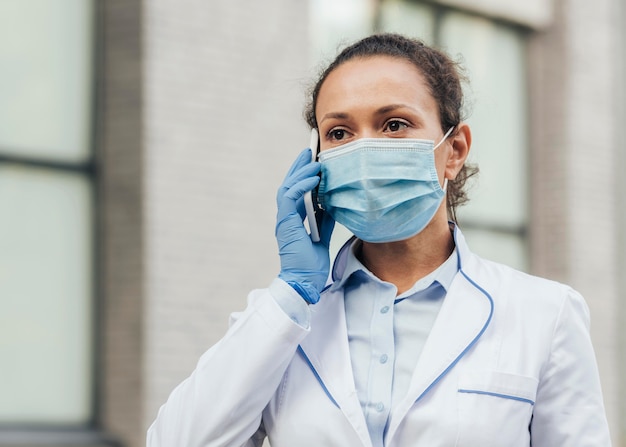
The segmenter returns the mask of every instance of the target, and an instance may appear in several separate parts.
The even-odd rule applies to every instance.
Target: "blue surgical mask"
[[[442,144],[451,132],[451,128],[436,146],[433,140],[384,138],[380,139],[364,138],[320,153],[321,171],[321,181],[319,187],[319,201],[322,208],[362,241],[379,243],[405,240],[421,232],[433,218],[446,192],[440,185],[435,166],[434,150]]]

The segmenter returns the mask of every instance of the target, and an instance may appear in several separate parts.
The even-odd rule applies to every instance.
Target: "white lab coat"
[[[588,331],[589,311],[581,295],[566,286],[522,273],[482,259],[470,252],[459,229],[454,230],[461,271],[455,277],[419,359],[407,395],[391,413],[385,438],[385,446],[464,447],[518,447],[611,446],[594,353]],[[310,330],[295,324],[278,306],[267,289],[252,291],[246,311],[235,315],[226,336],[202,356],[194,373],[174,390],[148,432],[148,447],[260,446],[267,434],[273,447],[371,447],[365,419],[354,386],[346,328],[342,289],[330,287],[312,308]],[[340,279],[346,258],[341,252],[333,269],[333,277]],[[290,287],[277,279],[272,287]]]

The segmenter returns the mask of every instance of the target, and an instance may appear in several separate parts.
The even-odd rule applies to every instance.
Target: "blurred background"
[[[459,222],[475,252],[520,269],[570,284],[586,297],[592,316],[591,331],[597,354],[614,445],[626,447],[626,347],[624,290],[626,286],[626,153],[621,136],[625,125],[626,8],[621,0],[307,0],[0,0],[0,446],[142,446],[147,428],[172,389],[192,371],[199,356],[225,333],[229,312],[243,309],[248,291],[269,285],[279,269],[274,238],[275,192],[292,160],[309,142],[302,114],[307,92],[318,73],[341,47],[375,31],[398,31],[441,47],[466,67],[467,119],[473,130],[472,160],[482,169],[470,192],[471,203],[459,211]],[[333,254],[349,234],[344,228],[333,235]]]

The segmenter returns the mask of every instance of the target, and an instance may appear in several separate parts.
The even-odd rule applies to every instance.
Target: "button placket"
[[[371,410],[367,416],[368,424],[373,428],[375,433],[382,434],[390,413],[393,378],[393,360],[394,350],[393,313],[392,308],[396,293],[395,287],[386,287],[379,290],[375,299],[375,309],[379,310],[372,315],[371,325],[371,346],[370,369],[368,400],[368,406]]]

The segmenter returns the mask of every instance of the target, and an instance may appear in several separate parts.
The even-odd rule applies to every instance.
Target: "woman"
[[[268,289],[252,291],[246,311],[234,316],[226,336],[202,356],[194,373],[173,391],[148,433],[148,446],[260,446],[267,435],[273,447],[288,446],[608,446],[610,442],[594,354],[588,331],[588,310],[581,296],[567,286],[530,276],[480,258],[469,250],[458,227],[453,223],[455,206],[464,201],[463,183],[471,172],[465,164],[471,145],[471,130],[461,119],[462,92],[456,66],[445,54],[401,35],[373,35],[345,49],[322,75],[313,91],[307,120],[320,133],[319,162],[310,163],[311,151],[306,149],[294,163],[278,193],[277,237],[282,271]],[[312,242],[303,225],[303,195],[319,185],[321,242]],[[335,219],[356,234],[341,250],[330,272],[328,245]]]

